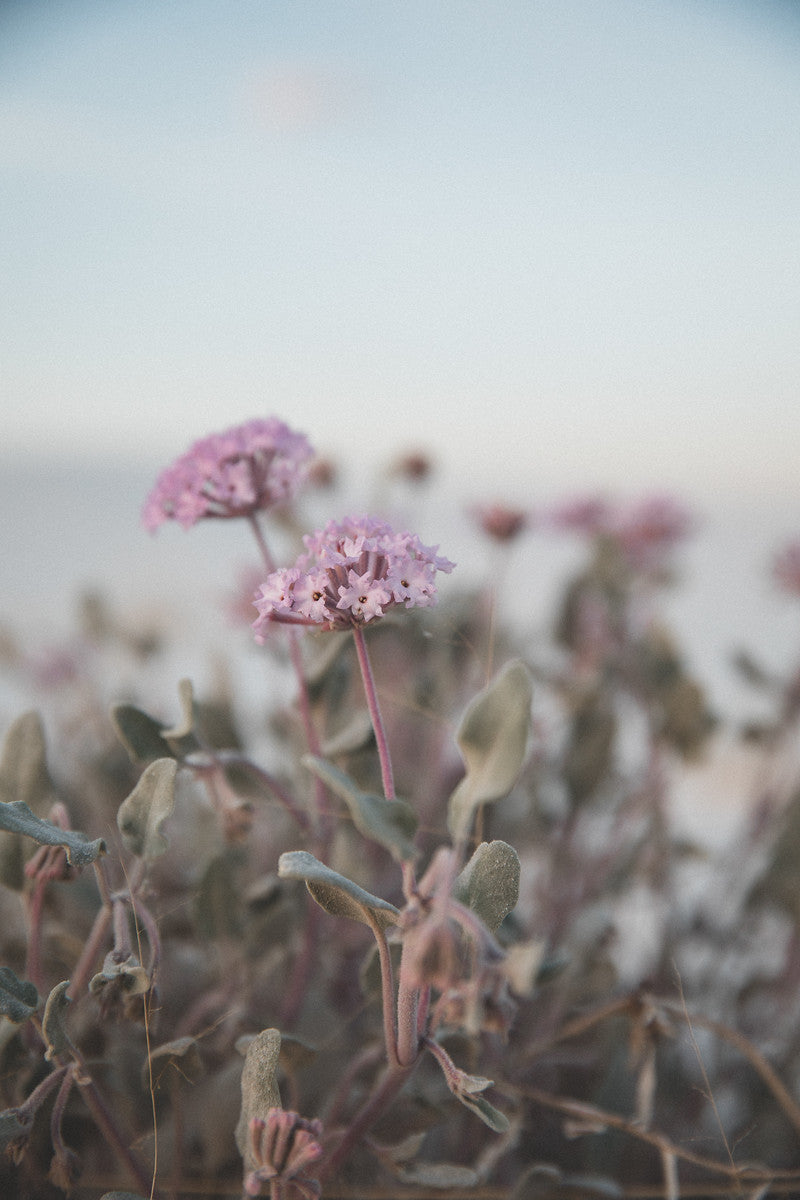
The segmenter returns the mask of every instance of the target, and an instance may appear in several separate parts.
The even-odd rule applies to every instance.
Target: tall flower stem
[[[357,624],[353,624],[353,635],[369,711],[377,746],[381,769],[382,781],[385,797],[390,800],[396,799],[391,760],[384,726],[380,710],[374,678],[362,628]]]
[[[305,674],[298,634],[295,629],[286,628],[289,652],[299,689],[299,710],[309,751],[315,756],[321,756],[321,745],[312,717],[310,699]],[[324,785],[321,780],[315,778],[314,785],[317,816],[320,823],[320,835],[323,842],[327,843],[331,833],[331,814]],[[256,514],[250,514],[248,520],[266,569],[271,574],[275,569],[275,562]]]

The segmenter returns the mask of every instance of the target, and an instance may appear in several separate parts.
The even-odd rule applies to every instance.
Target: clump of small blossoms
[[[670,496],[654,495],[628,505],[613,506],[600,498],[584,497],[556,506],[549,514],[550,523],[558,530],[581,533],[588,536],[611,538],[616,542],[626,559],[635,568],[652,568],[658,566],[673,547],[690,533],[693,525],[691,516],[686,509]]]
[[[305,436],[292,430],[275,416],[265,419],[254,419],[220,433],[198,440],[160,475],[143,508],[142,519],[146,528],[153,531],[167,520],[174,519],[186,529],[201,519],[246,517],[292,498],[303,480],[305,464],[313,457],[312,447]]]
[[[329,522],[322,530],[303,538],[307,549],[294,566],[272,572],[256,594],[254,603],[259,615],[253,626],[257,642],[264,642],[270,621],[319,626],[329,630],[350,628],[383,616],[388,609],[400,605],[408,608],[429,606],[435,603],[437,571],[449,573],[455,564],[435,553],[438,548],[424,546],[416,535],[394,532],[389,524],[379,519],[364,516]]]

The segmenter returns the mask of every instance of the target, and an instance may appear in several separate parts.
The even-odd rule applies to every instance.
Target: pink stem
[[[321,756],[320,740],[313,722],[309,695],[303,665],[298,634],[294,628],[287,628],[287,635],[289,650],[299,689],[299,709],[309,751],[315,756]],[[330,812],[324,785],[321,780],[315,778],[314,783],[315,797],[317,813],[323,828],[323,839],[326,843],[330,836]],[[255,513],[249,515],[248,519],[267,571],[271,573],[275,570],[275,563]]]
[[[385,797],[390,800],[396,799],[392,768],[387,739],[379,706],[377,692],[365,641],[361,625],[355,624],[352,629],[369,711],[376,740],[381,769],[382,780]]]

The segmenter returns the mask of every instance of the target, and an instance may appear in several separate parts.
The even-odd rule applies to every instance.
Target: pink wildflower
[[[321,626],[327,629],[343,629],[366,623],[385,614],[386,609],[402,604],[407,608],[433,605],[436,595],[435,577],[438,570],[449,574],[455,564],[436,554],[436,548],[424,546],[416,536],[409,533],[395,533],[385,521],[366,516],[330,522],[324,529],[304,538],[307,549],[294,566],[272,572],[257,593],[254,603],[259,615],[254,624],[256,641],[264,642],[269,621]]]
[[[316,1200],[322,1190],[318,1182],[307,1170],[320,1158],[322,1151],[320,1140],[324,1128],[319,1120],[306,1120],[294,1112],[275,1107],[268,1110],[266,1119],[252,1118],[249,1127],[250,1148],[255,1167],[245,1178],[244,1190],[247,1196],[258,1196],[262,1194],[262,1185],[274,1181],[284,1184],[291,1183],[305,1200]]]
[[[593,535],[599,532],[609,520],[610,512],[608,504],[601,497],[585,496],[570,500],[554,507],[549,514],[550,520],[556,529],[567,532],[575,532]]]
[[[202,518],[230,518],[246,516],[292,498],[302,480],[304,466],[314,453],[305,435],[294,432],[276,417],[256,419],[197,441],[160,475],[144,506],[142,519],[146,528],[153,531],[168,519],[175,519],[186,529]]]
[[[523,509],[496,503],[488,506],[479,506],[473,509],[473,514],[484,533],[497,542],[506,543],[515,539],[530,523],[530,515]]]
[[[795,595],[800,595],[800,539],[797,539],[784,547],[776,557],[773,566],[773,576],[781,588]]]
[[[678,502],[668,496],[651,496],[626,509],[618,512],[610,524],[609,532],[616,538],[629,562],[638,567],[651,565],[689,533],[692,524],[690,515]]]
[[[690,513],[670,496],[652,495],[632,504],[613,506],[600,498],[579,498],[555,507],[550,513],[550,521],[558,530],[582,533],[589,536],[610,538],[614,540],[631,566],[635,568],[649,568],[659,565],[664,555],[680,540],[690,532],[692,523]]]

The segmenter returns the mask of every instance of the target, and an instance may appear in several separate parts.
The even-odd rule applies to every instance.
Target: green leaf
[[[400,913],[393,905],[367,892],[350,880],[327,867],[307,851],[284,852],[280,857],[278,867],[278,876],[303,880],[312,896],[321,907],[333,915],[346,917],[371,926],[375,922],[382,928],[395,923]]]
[[[28,805],[36,816],[44,816],[49,809],[53,790],[46,763],[45,735],[40,715],[33,710],[20,716],[9,728],[5,738],[0,766],[0,802],[8,803],[20,801]],[[20,892],[25,884],[24,872],[25,854],[24,843],[18,835],[0,832],[0,883]]]
[[[22,801],[35,810],[43,810],[48,805],[52,787],[46,763],[46,752],[44,730],[40,715],[33,710],[18,717],[7,731],[0,761],[0,801]]]
[[[172,758],[159,758],[145,769],[136,786],[118,810],[117,823],[126,848],[136,856],[151,859],[164,853],[169,845],[159,830],[165,819],[172,813],[175,799],[175,782],[178,763]]]
[[[203,1067],[197,1040],[190,1036],[183,1036],[153,1048],[149,1056],[149,1064],[146,1060],[142,1069],[142,1079],[144,1087],[149,1088],[151,1070],[156,1084],[171,1066],[191,1084],[195,1083],[202,1073]]]
[[[66,1012],[72,1000],[66,995],[69,984],[69,980],[60,983],[53,988],[47,1000],[42,1020],[42,1033],[47,1045],[45,1059],[49,1061],[58,1055],[71,1053],[73,1046],[65,1027]]]
[[[274,1028],[268,1028],[259,1033],[248,1045],[241,1080],[242,1106],[235,1133],[236,1142],[244,1162],[246,1171],[253,1171],[257,1165],[253,1160],[250,1148],[249,1127],[251,1119],[266,1119],[269,1109],[282,1106],[276,1078],[281,1042],[280,1032]]]
[[[64,847],[70,866],[85,866],[107,852],[105,843],[101,838],[91,841],[81,832],[62,829],[58,826],[35,815],[26,804],[21,801],[0,804],[0,829],[13,833],[22,834],[33,839],[40,844]]]
[[[0,971],[0,1014],[6,1017],[15,1024],[21,1024],[36,1012],[38,1005],[38,996],[36,988],[32,983],[19,980],[13,971],[8,966],[1,966]]]
[[[516,851],[504,841],[495,840],[489,843],[481,843],[455,881],[453,892],[454,898],[475,912],[492,932],[496,931],[504,919],[514,908],[519,898],[520,874],[520,862]]]
[[[500,1133],[506,1132],[510,1126],[508,1118],[499,1110],[492,1105],[481,1095],[468,1092],[454,1092],[460,1102],[472,1111],[490,1128],[494,1131]]]
[[[142,764],[166,757],[172,757],[181,760],[202,747],[194,731],[195,710],[192,683],[185,679],[179,682],[179,696],[181,708],[181,718],[172,726],[166,726],[136,706],[125,704],[113,707],[111,713],[112,721],[119,737],[134,763]]]
[[[0,1112],[0,1153],[6,1154],[15,1162],[19,1162],[23,1156],[33,1128],[33,1114],[26,1112],[20,1113],[19,1109],[13,1108]]]
[[[122,704],[112,707],[111,718],[119,737],[133,762],[139,764],[147,763],[163,757],[174,756],[174,752],[162,734],[162,724],[142,710],[133,705]]]
[[[406,1183],[418,1186],[439,1189],[474,1187],[479,1181],[479,1176],[474,1169],[450,1163],[417,1163],[396,1171],[397,1177]]]
[[[242,851],[237,847],[226,847],[221,854],[211,859],[203,873],[194,903],[194,914],[201,937],[208,939],[214,939],[242,936],[242,905],[241,888],[237,877],[242,863]]]
[[[467,836],[476,808],[504,797],[514,786],[524,763],[531,718],[532,683],[528,670],[520,660],[514,660],[506,665],[494,680],[471,702],[462,719],[456,737],[466,768],[466,774],[449,799],[448,826],[454,839],[461,840]]]
[[[362,792],[350,777],[325,759],[308,755],[302,761],[313,773],[347,804],[355,825],[361,834],[383,846],[399,862],[415,858],[416,853],[413,843],[413,838],[417,825],[416,815],[410,805],[401,800],[388,800],[384,797]]]

